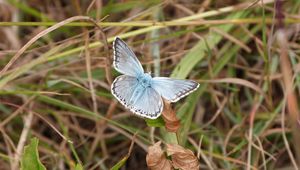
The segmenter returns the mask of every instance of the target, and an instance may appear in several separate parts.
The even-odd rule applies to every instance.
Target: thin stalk
[[[164,26],[162,27],[171,26],[186,26],[197,25],[195,26],[204,25],[212,25],[233,24],[237,24],[235,25],[244,24],[272,24],[273,22],[273,18],[266,18],[262,20],[261,18],[243,18],[241,19],[230,19],[214,20],[192,21],[184,21],[180,20],[168,21],[161,22],[151,21],[143,21],[121,22],[102,22],[96,23],[100,26],[108,27],[112,26],[125,27],[139,27],[160,26]],[[52,26],[58,23],[59,22],[0,22],[0,26]],[[89,22],[74,22],[63,25],[62,27],[83,27],[81,26],[90,27],[94,27],[95,25]],[[288,18],[284,20],[285,25],[286,24],[293,24],[300,23],[300,19],[294,18]]]

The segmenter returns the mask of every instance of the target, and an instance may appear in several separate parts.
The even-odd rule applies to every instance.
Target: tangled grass
[[[38,1],[28,0],[24,1],[6,0],[0,2],[0,72],[0,169],[26,169],[28,162],[49,169],[147,169],[146,156],[149,152],[148,147],[159,141],[163,142],[160,155],[174,145],[172,157],[160,158],[160,162],[170,162],[174,165],[175,160],[186,161],[197,158],[201,169],[297,169],[300,163],[299,104],[300,83],[299,70],[299,25],[300,1],[294,0],[286,1],[278,0],[244,1],[160,1],[156,0],[142,1]],[[111,67],[112,55],[111,46],[115,35],[123,38],[133,49],[146,70],[162,76],[184,79],[193,79],[201,84],[198,90],[186,98],[172,105],[173,111],[177,114],[169,119],[145,120],[134,116],[114,99],[110,91],[110,83],[119,74]],[[170,126],[177,126],[176,132],[167,131]],[[175,153],[186,153],[186,157],[181,157]],[[153,170],[157,166],[150,166]]]

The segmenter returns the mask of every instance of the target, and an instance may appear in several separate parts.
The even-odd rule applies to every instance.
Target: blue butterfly
[[[176,102],[180,99],[186,96],[197,89],[199,87],[199,83],[191,80],[183,80],[175,79],[164,77],[151,77],[150,73],[145,73],[141,64],[134,53],[124,41],[117,37],[116,37],[113,43],[113,48],[114,54],[113,65],[115,69],[119,72],[123,74],[117,77],[113,82],[111,88],[112,93],[122,105],[123,105],[138,116],[145,117],[151,119],[155,119],[159,117],[163,109],[163,102],[162,97],[167,100],[171,102]]]

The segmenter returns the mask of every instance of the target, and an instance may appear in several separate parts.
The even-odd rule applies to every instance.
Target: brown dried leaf
[[[170,155],[172,159],[172,163],[173,167],[177,169],[188,170],[199,170],[200,164],[199,166],[199,162],[197,158],[191,150],[187,149],[184,148],[179,145],[173,144],[167,144],[167,151],[168,155]]]
[[[172,108],[169,102],[165,101],[164,102],[164,109],[162,113],[162,118],[163,118],[165,122],[165,126],[167,130],[167,131],[171,132],[175,132],[179,129],[180,125],[180,121],[179,120],[176,116],[176,114],[174,110]]]
[[[150,170],[171,170],[173,169],[170,161],[166,159],[166,157],[160,147],[161,142],[160,141],[154,144],[154,145],[149,147],[148,149],[148,153],[146,157],[146,159],[147,165]]]

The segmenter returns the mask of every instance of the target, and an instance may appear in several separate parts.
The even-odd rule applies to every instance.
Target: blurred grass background
[[[37,145],[34,136],[39,140],[38,150],[41,163],[48,169],[74,169],[82,165],[83,169],[109,169],[120,164],[124,164],[121,169],[147,169],[146,160],[147,148],[156,141],[161,140],[167,143],[177,143],[198,155],[201,169],[297,169],[300,164],[300,133],[298,102],[300,89],[299,68],[299,23],[300,1],[268,0],[249,1],[219,0],[195,0],[167,1],[149,0],[139,1],[125,0],[115,1],[109,0],[75,1],[0,0],[0,7],[0,93],[0,169],[18,169],[24,147],[31,142]],[[194,79],[201,84],[199,89],[188,97],[173,105],[181,124],[179,131],[175,134],[167,132],[163,126],[162,119],[146,122],[123,108],[112,96],[110,90],[110,82],[119,74],[111,68],[112,50],[112,42],[115,36],[119,36],[131,46],[147,71],[151,71],[154,75],[185,79]],[[88,16],[98,22],[101,29],[97,27],[86,17],[70,18],[74,16]],[[129,157],[124,159],[135,134],[134,145]]]

